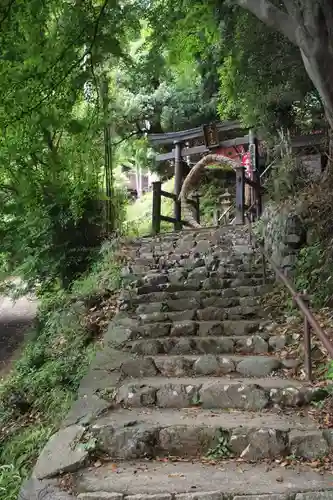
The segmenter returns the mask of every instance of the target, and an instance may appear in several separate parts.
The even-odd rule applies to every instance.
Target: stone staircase
[[[273,276],[263,277],[260,256],[250,247],[245,228],[226,228],[186,231],[138,241],[132,252],[133,264],[125,271],[132,285],[123,291],[119,304],[119,311],[106,332],[103,347],[97,354],[86,377],[82,381],[78,399],[59,432],[53,436],[39,457],[32,480],[22,489],[22,498],[35,498],[43,490],[43,498],[73,499],[60,489],[56,478],[62,473],[73,473],[70,481],[74,496],[82,500],[194,500],[316,500],[333,499],[333,483],[331,474],[316,472],[305,463],[292,468],[280,467],[286,457],[313,460],[330,454],[333,441],[333,432],[321,429],[305,414],[310,403],[323,397],[322,391],[302,381],[286,378],[285,373],[299,364],[300,360],[282,360],[278,351],[293,340],[288,335],[276,336],[269,310],[262,307],[261,298],[272,287]]]

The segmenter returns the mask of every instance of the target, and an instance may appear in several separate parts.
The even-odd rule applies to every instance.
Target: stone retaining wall
[[[265,207],[261,220],[257,226],[257,230],[263,240],[265,248],[277,265],[284,271],[286,275],[292,275],[298,252],[306,242],[306,230],[303,223],[294,206],[286,203],[282,206],[271,202]]]

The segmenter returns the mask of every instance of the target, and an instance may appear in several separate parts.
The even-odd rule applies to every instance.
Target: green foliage
[[[224,21],[222,29],[222,63],[220,67],[220,95],[219,111],[222,118],[237,116],[249,125],[258,124],[275,133],[276,129],[282,127],[286,129],[294,126],[296,115],[294,105],[296,103],[301,106],[305,98],[313,89],[311,82],[307,76],[297,47],[295,47],[282,35],[270,29],[247,11],[241,8],[229,9],[225,7],[220,13],[220,19]]]
[[[148,192],[138,200],[132,204],[128,205],[126,223],[124,224],[126,233],[132,236],[139,236],[151,234],[152,200],[152,192]],[[213,213],[218,201],[218,197],[224,192],[224,187],[226,184],[226,179],[214,179],[213,175],[213,180],[208,182],[203,179],[203,183],[200,195],[200,206],[201,224],[206,225],[212,224],[213,219]],[[162,204],[161,213],[166,216],[173,217],[173,201],[167,198],[162,197]],[[162,189],[168,192],[173,192],[174,188],[174,180],[173,178],[162,185]],[[172,230],[172,224],[161,221],[161,232],[167,232]],[[215,170],[213,165],[209,170]],[[219,172],[222,172],[219,167]]]
[[[54,430],[51,426],[36,423],[24,429],[20,430],[14,438],[6,443],[1,450],[0,455],[0,464],[5,461],[6,465],[0,465],[0,493],[2,492],[7,495],[1,497],[7,500],[17,500],[18,490],[21,483],[29,474],[33,465],[37,459],[39,454]]]
[[[279,158],[270,172],[267,180],[265,184],[267,191],[268,198],[273,200],[278,203],[283,201],[291,197],[297,197],[298,193],[305,189],[310,182],[309,176],[291,150],[289,137],[280,132]]]
[[[4,499],[5,493],[8,500],[16,500],[17,496],[17,484],[21,482],[22,478],[13,464],[7,465],[0,466],[0,492]]]
[[[215,447],[209,450],[207,454],[207,458],[213,460],[224,459],[230,457],[232,453],[231,452],[229,445],[229,433],[223,429],[221,427],[220,431],[220,435],[218,439],[218,441]]]
[[[1,246],[1,262],[6,270],[20,274],[29,282],[40,281],[43,289],[52,288],[59,283],[66,288],[88,267],[100,242],[104,227],[100,199],[104,190],[103,171],[105,160],[103,129],[111,118],[102,112],[100,90],[106,60],[124,58],[129,34],[133,35],[139,28],[136,8],[121,5],[119,1],[84,3],[78,9],[75,3],[53,0],[42,6],[39,0],[25,1],[9,2],[1,27],[2,64],[0,70],[1,90],[0,125],[0,208],[2,215],[0,224]],[[112,201],[113,212],[108,217],[109,229],[116,230],[123,211],[115,202],[117,195],[113,190]]]
[[[277,128],[288,128],[305,125],[311,128],[315,122],[322,122],[323,112],[318,95],[306,73],[298,48],[293,46],[285,37],[265,25],[247,11],[228,1],[210,0],[206,2],[186,0],[176,4],[167,0],[156,1],[147,16],[154,35],[155,46],[159,49],[163,47],[168,64],[180,71],[184,68],[191,66],[200,77],[202,94],[207,98],[218,97],[218,109],[221,119],[230,119],[237,118],[247,125],[261,127],[274,135]]]
[[[92,267],[89,272],[82,276],[77,280],[74,283],[71,290],[72,295],[78,298],[95,296],[105,291],[113,291],[119,289],[121,285],[121,266],[119,262],[114,260],[114,253],[118,243],[117,241],[107,241],[103,243],[99,253],[99,257]]]
[[[234,187],[234,171],[227,168],[221,169],[220,165],[215,166],[213,165],[206,170],[207,175],[203,179],[199,190],[200,200],[200,210],[202,222],[206,225],[209,225],[213,223],[213,216],[216,209],[221,208],[220,203],[220,196],[225,192],[227,187],[231,188],[231,192]],[[230,184],[230,179],[231,181],[231,187]]]
[[[297,288],[300,291],[306,290],[311,296],[311,303],[316,307],[331,305],[333,290],[333,266],[330,254],[324,245],[320,243],[316,243],[316,244],[302,248],[299,253],[296,265],[296,273],[295,277]]]
[[[126,232],[133,236],[139,236],[151,234],[152,202],[152,192],[147,192],[142,197],[132,204],[128,206],[126,225]],[[161,213],[166,216],[173,216],[173,201],[170,199],[162,197]],[[173,178],[162,185],[162,189],[168,192],[173,192],[174,188],[174,180]],[[161,223],[161,231],[170,231],[172,227],[169,223]]]
[[[332,381],[333,379],[333,361],[331,361],[329,365],[327,370],[326,377],[327,379]],[[331,391],[330,390],[330,395],[332,395],[332,387],[330,387]]]
[[[75,397],[80,382],[95,351],[94,334],[88,327],[85,318],[87,311],[85,303],[92,295],[102,296],[119,287],[121,282],[120,269],[114,256],[115,244],[110,243],[103,246],[98,260],[89,274],[85,277],[74,283],[72,294],[62,290],[44,296],[38,314],[38,319],[31,339],[25,348],[21,358],[17,362],[11,375],[0,383],[0,426],[2,430],[0,437],[0,492],[5,490],[8,500],[16,499],[21,481],[27,477],[38,455],[50,436],[56,429],[68,411]]]

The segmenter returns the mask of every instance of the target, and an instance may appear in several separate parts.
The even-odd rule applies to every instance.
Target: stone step
[[[174,255],[187,258],[204,258],[208,255],[219,255],[226,258],[231,257],[246,258],[250,258],[254,255],[259,255],[259,252],[250,247],[246,242],[240,242],[239,245],[232,245],[229,241],[215,242],[211,242],[207,240],[201,240],[198,242],[188,242],[180,244],[176,242],[166,242],[163,244],[145,246],[138,248],[137,256],[149,258],[153,256],[163,257],[167,255],[169,257]]]
[[[182,253],[197,253],[201,255],[211,252],[217,249],[221,249],[227,251],[235,253],[249,253],[257,251],[250,246],[248,238],[239,238],[232,240],[229,238],[222,238],[217,234],[205,237],[202,234],[200,238],[194,238],[190,237],[177,239],[173,238],[167,239],[163,238],[163,240],[159,242],[149,242],[146,244],[140,245],[139,250],[140,254],[153,253],[169,253],[173,252]]]
[[[165,456],[187,457],[195,458],[215,454],[215,459],[224,459],[230,457],[240,457],[244,460],[254,462],[265,459],[275,459],[290,455],[310,459],[315,459],[328,455],[330,448],[329,444],[333,431],[327,430],[317,430],[316,424],[308,418],[302,418],[295,415],[287,416],[271,413],[227,412],[196,409],[168,410],[155,410],[147,411],[119,409],[97,420],[90,428],[90,433],[96,441],[96,450],[107,454],[110,458],[128,460],[144,458],[150,459]]]
[[[249,286],[234,288],[224,288],[219,286],[214,289],[206,289],[204,282],[202,289],[197,291],[182,290],[178,291],[167,291],[169,290],[160,291],[144,294],[136,294],[135,291],[125,291],[121,296],[121,300],[132,305],[137,305],[155,302],[162,302],[172,300],[182,300],[188,298],[192,298],[202,302],[207,299],[214,297],[229,299],[239,299],[233,301],[235,305],[239,305],[241,301],[240,298],[251,297],[260,297],[271,290],[271,285],[263,285],[255,287]]]
[[[135,290],[136,295],[143,295],[147,293],[164,292],[198,291],[202,290],[203,282],[201,279],[188,279],[186,280],[181,280],[177,283],[173,282],[174,283],[166,282],[163,284],[151,285],[149,284],[140,286]],[[267,292],[271,290],[267,285],[272,285],[276,282],[274,277],[258,278],[252,278],[252,273],[249,273],[249,277],[238,279],[235,274],[235,279],[223,279],[219,287],[214,288],[221,291],[229,288],[258,287],[267,286]]]
[[[207,270],[212,271],[217,270],[218,266],[222,266],[221,272],[224,267],[233,270],[237,270],[246,272],[251,270],[261,272],[263,268],[262,261],[259,255],[255,253],[245,255],[245,256],[233,253],[231,249],[213,249],[209,252],[202,253],[194,251],[184,253],[176,249],[171,252],[160,251],[149,254],[144,254],[138,259],[147,265],[151,265],[158,264],[158,269],[164,271],[171,272],[179,268],[183,268],[186,272],[190,272],[194,269],[200,266],[206,266]]]
[[[263,271],[262,262],[256,258],[251,261],[230,255],[230,251],[225,255],[216,252],[212,255],[207,255],[203,257],[193,256],[186,256],[174,254],[166,256],[159,256],[151,254],[150,256],[136,257],[127,268],[126,275],[135,275],[139,286],[151,286],[151,281],[156,282],[156,277],[163,277],[162,282],[168,282],[177,283],[177,277],[181,276],[183,281],[184,275],[189,283],[195,286],[200,282],[202,273],[209,276],[213,274],[221,279],[236,279],[238,275],[245,277],[258,277],[263,276]],[[267,268],[268,276],[273,274],[269,273]],[[155,291],[153,289],[148,291]]]
[[[163,337],[151,339],[144,338],[137,340],[127,342],[125,349],[135,354],[147,356],[162,354],[180,355],[195,354],[226,354],[230,353],[247,354],[266,354],[275,350],[277,345],[279,348],[284,340],[286,345],[291,338],[280,337],[281,344],[278,343],[277,337],[268,338],[264,335],[259,334],[246,336],[226,336],[222,335],[218,336],[192,336],[191,333],[197,333],[193,330],[190,330],[191,327],[196,327],[196,323],[192,322],[188,322],[188,335],[177,336]],[[177,334],[179,325],[177,325],[172,331]],[[182,327],[186,325],[183,322]],[[183,328],[180,332],[184,332]]]
[[[284,468],[273,462],[268,467],[266,463],[260,463],[252,464],[229,460],[215,466],[203,463],[190,461],[174,461],[137,460],[129,462],[121,462],[111,465],[107,463],[98,468],[91,467],[73,476],[74,487],[78,496],[79,500],[259,500],[333,500],[333,489],[331,472],[319,472],[309,465],[305,464]]]
[[[145,339],[151,339],[169,337],[185,337],[189,335],[202,337],[213,336],[236,336],[240,337],[252,334],[258,334],[267,341],[272,334],[271,344],[273,348],[277,343],[281,349],[287,342],[287,337],[278,337],[274,336],[274,332],[265,331],[266,322],[251,320],[245,320],[205,321],[199,322],[188,320],[171,322],[151,323],[146,323],[141,327],[137,321],[133,320],[132,324],[125,325],[131,330],[129,337],[132,340]]]
[[[182,408],[197,406],[207,409],[233,409],[251,411],[257,411],[275,406],[279,407],[297,407],[308,404],[312,401],[317,401],[326,397],[326,392],[303,382],[278,378],[217,378],[212,377],[192,378],[168,378],[156,377],[157,371],[152,359],[137,359],[137,364],[132,366],[132,380],[125,380],[115,394],[113,390],[111,399],[114,403],[128,407],[141,407]]]
[[[219,377],[227,374],[231,376],[264,377],[271,375],[286,367],[284,361],[272,356],[239,356],[225,355],[221,356],[214,354],[214,349],[211,349],[211,354],[195,355],[169,355],[159,356],[153,355],[143,360],[149,360],[154,364],[157,370],[157,374],[167,377],[206,376],[206,375]],[[138,363],[141,363],[141,359],[135,358],[127,361],[123,364],[121,370],[124,375],[131,377],[137,370]],[[297,367],[301,362],[292,359]],[[207,343],[206,350],[209,351],[210,345]],[[287,366],[290,366],[290,359]]]
[[[195,300],[189,301],[187,303],[188,308],[181,309],[180,301],[168,302],[168,305],[163,307],[163,304],[159,303],[150,304],[148,308],[142,308],[135,313],[129,314],[129,316],[133,316],[138,318],[141,325],[149,323],[173,322],[186,321],[210,321],[221,322],[227,320],[237,321],[240,320],[252,320],[259,321],[269,318],[269,310],[264,309],[259,306],[238,306],[222,309],[220,305],[212,306],[208,306],[204,308],[198,308]]]
[[[240,276],[236,271],[233,276],[230,272],[227,276],[221,273],[221,276],[215,277],[198,276],[192,278],[188,277],[185,279],[180,273],[173,277],[166,274],[154,277],[147,283],[139,283],[134,293],[141,295],[159,292],[169,292],[196,291],[204,289],[209,290],[213,289],[218,290],[247,288],[262,287],[275,284],[275,278],[269,275],[264,279],[263,275],[258,273],[255,278],[252,272],[244,273]],[[269,287],[266,291],[270,291]]]
[[[248,314],[255,315],[261,312],[260,301],[260,297],[225,297],[211,296],[200,299],[193,297],[178,299],[171,299],[160,302],[157,301],[148,303],[144,303],[137,306],[130,307],[131,310],[135,310],[137,314],[148,314],[158,312],[174,312],[193,309],[195,310],[204,309],[210,307],[218,308],[221,310],[225,309],[230,310],[239,308],[238,314],[245,314],[245,318]]]

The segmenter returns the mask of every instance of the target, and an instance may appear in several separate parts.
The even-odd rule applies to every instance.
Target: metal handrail
[[[233,205],[231,204],[218,219],[218,222],[220,222],[230,211],[233,207]]]
[[[295,303],[297,304],[304,317],[304,338],[305,354],[306,360],[305,360],[307,376],[310,382],[312,379],[311,342],[311,327],[326,349],[333,360],[333,344],[323,330],[309,309],[306,303],[307,299],[296,291],[288,278],[283,273],[277,265],[269,256],[254,234],[248,214],[249,213],[245,213],[248,224],[251,241],[253,241],[261,253],[263,257],[271,266],[280,280],[291,294]]]

